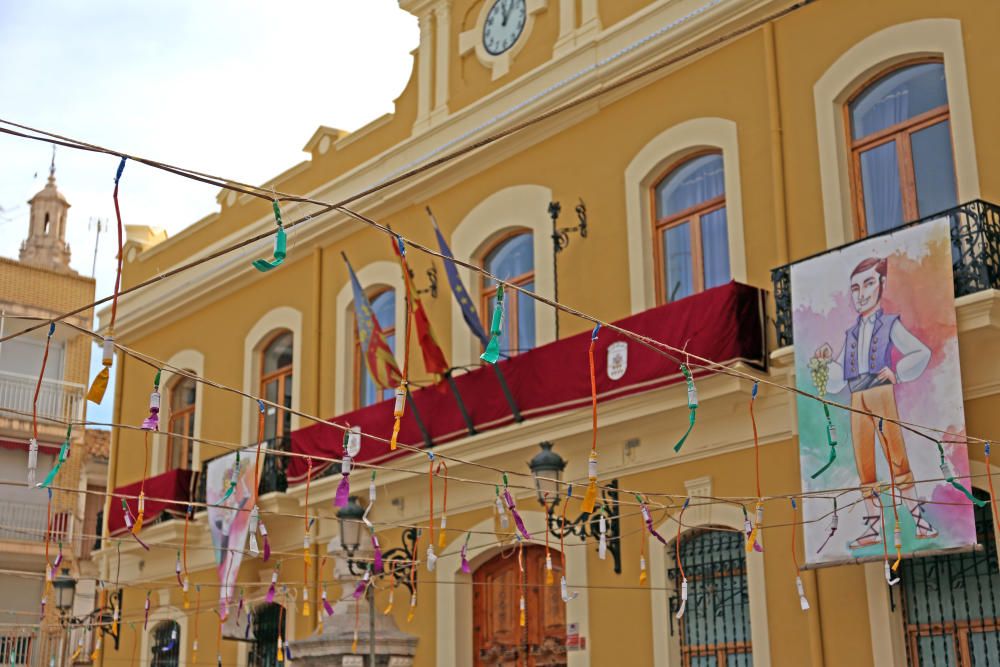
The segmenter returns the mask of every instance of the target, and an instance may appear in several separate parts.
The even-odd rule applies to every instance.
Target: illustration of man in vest
[[[847,386],[851,394],[851,407],[886,418],[880,430],[877,417],[856,413],[851,413],[851,431],[855,460],[866,507],[865,530],[848,545],[855,549],[881,544],[884,538],[880,533],[881,512],[878,497],[871,493],[878,484],[876,466],[875,445],[877,439],[891,468],[897,491],[914,519],[917,539],[930,539],[939,534],[926,519],[923,509],[924,502],[915,496],[914,477],[910,465],[901,427],[893,421],[899,419],[894,385],[917,379],[927,367],[931,357],[930,349],[905,327],[899,314],[884,313],[881,302],[887,279],[888,266],[886,258],[867,258],[855,267],[850,278],[851,299],[859,317],[847,331],[843,348],[836,358],[831,346],[826,342],[815,351],[815,357],[829,362],[828,393],[835,394]]]

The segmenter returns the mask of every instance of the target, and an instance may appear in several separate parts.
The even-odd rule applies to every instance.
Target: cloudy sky
[[[419,37],[415,18],[398,8],[396,0],[293,0],[282,4],[260,0],[149,0],[141,2],[47,0],[36,2],[0,2],[0,118],[245,182],[261,182],[304,159],[301,148],[319,124],[352,131],[392,109],[392,102],[406,85]],[[67,233],[74,269],[89,276],[94,262],[96,219],[113,222],[112,188],[117,159],[60,149],[56,157],[58,186],[71,203]],[[216,189],[136,164],[128,164],[119,191],[124,223],[158,226],[173,234],[216,209]],[[15,257],[27,229],[27,199],[44,185],[51,154],[51,145],[0,135],[0,256]],[[111,293],[114,275],[114,238],[103,233],[97,246],[97,297]],[[110,399],[88,411],[91,420],[110,420]],[[100,367],[97,348],[91,364]]]

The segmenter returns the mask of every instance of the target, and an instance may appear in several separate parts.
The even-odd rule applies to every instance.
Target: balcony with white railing
[[[39,417],[66,421],[80,418],[85,390],[85,385],[50,379],[43,379],[38,393],[37,412]],[[0,370],[0,405],[10,411],[1,415],[14,419],[25,417],[16,413],[26,413],[30,416],[38,378],[22,374]]]
[[[24,503],[13,500],[0,500],[0,541],[35,542],[44,544],[46,537],[46,527],[48,522],[46,505]],[[69,537],[72,531],[72,519],[70,513],[61,512],[51,515],[51,542],[69,542]]]

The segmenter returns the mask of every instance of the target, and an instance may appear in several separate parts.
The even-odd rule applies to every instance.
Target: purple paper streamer
[[[366,588],[368,582],[367,579],[362,579],[357,585],[353,593],[354,600],[359,600],[362,596]]]
[[[467,558],[467,550],[468,546],[466,542],[463,546],[461,550],[461,572],[468,574],[472,571],[471,570],[470,564]]]
[[[273,603],[275,596],[276,592],[275,583],[272,581],[270,585],[265,598],[267,603]]]
[[[252,626],[252,622],[253,618],[252,610],[248,609],[247,618],[247,625],[245,631],[245,639],[248,639],[249,637],[250,630]]]
[[[654,529],[652,517],[647,508],[643,504],[643,511],[642,513],[644,517],[645,523],[650,534],[658,539],[663,545],[667,546],[668,544],[667,540]]]
[[[269,559],[271,554],[271,550],[267,533],[262,531],[263,533],[263,562],[267,562]]]
[[[152,411],[151,409],[150,415],[143,420],[141,427],[143,430],[158,431],[158,411]]]
[[[514,501],[508,489],[506,487],[503,492],[504,498],[509,510],[511,511],[516,526],[525,539],[530,540],[533,539],[526,529],[523,521],[516,509]]]
[[[350,489],[349,478],[349,474],[344,474],[337,487],[335,499],[335,506],[340,507],[347,507],[349,500]]]
[[[138,537],[138,535],[134,533],[131,533],[132,537],[136,540],[141,547],[147,551],[151,550],[150,549],[149,545],[148,545]]]
[[[330,616],[334,615],[334,609],[324,595],[322,602],[326,613]]]

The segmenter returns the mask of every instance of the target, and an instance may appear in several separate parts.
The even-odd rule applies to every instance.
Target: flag
[[[393,237],[392,246],[396,255],[400,260],[401,268],[404,273],[404,279],[409,295],[409,301],[419,344],[421,349],[425,370],[429,373],[435,375],[443,375],[450,369],[440,345],[435,337],[421,300],[413,287],[406,261],[400,254],[397,240]]]
[[[369,373],[377,385],[384,389],[393,389],[400,384],[402,376],[377,320],[372,310],[370,301],[364,292],[346,255],[341,254],[348,268],[352,285],[356,330]]]
[[[453,294],[461,309],[463,318],[467,325],[475,336],[479,339],[484,349],[489,341],[489,337],[484,329],[472,299],[462,283],[455,264],[451,261],[454,257],[439,228],[433,215],[428,206],[427,211],[431,218],[441,253],[445,258],[444,262],[446,275]]]

